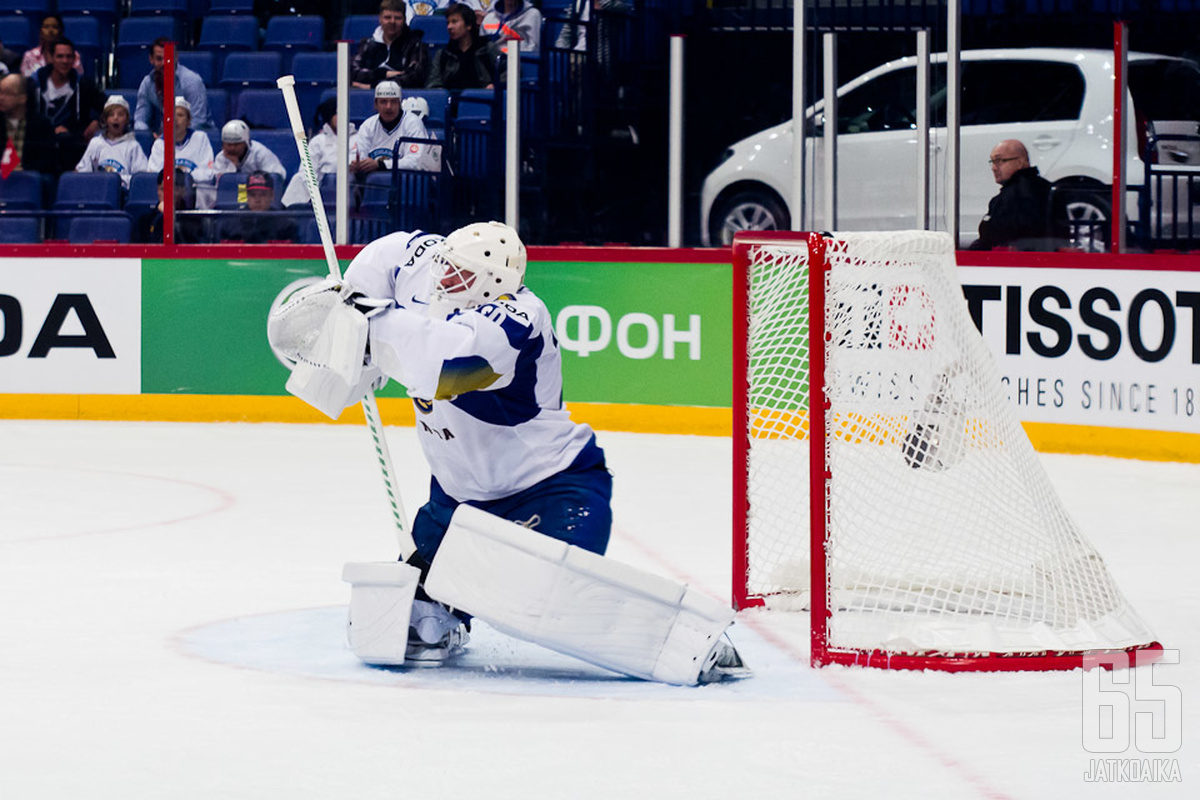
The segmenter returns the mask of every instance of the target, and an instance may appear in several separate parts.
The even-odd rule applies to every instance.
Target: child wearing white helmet
[[[120,175],[123,186],[127,191],[133,173],[147,170],[147,156],[130,129],[130,111],[128,101],[122,95],[111,95],[106,99],[102,114],[102,135],[95,136],[90,140],[83,156],[76,166],[76,172],[111,172]]]
[[[213,160],[211,184],[202,188],[198,186],[197,207],[208,209],[216,204],[216,185],[222,174],[235,172],[249,174],[256,171],[271,173],[276,181],[285,181],[286,171],[279,159],[272,151],[260,142],[252,140],[249,127],[243,120],[231,120],[224,125],[221,132],[222,147]]]

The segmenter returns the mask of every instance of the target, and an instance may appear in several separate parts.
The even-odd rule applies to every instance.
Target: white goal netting
[[[826,238],[824,395],[828,401],[825,429],[815,433],[824,447],[825,490],[824,541],[829,648],[923,654],[1076,652],[1089,649],[1138,647],[1152,642],[1152,635],[1119,592],[1101,558],[1063,508],[1005,394],[995,362],[967,312],[948,235],[925,232],[838,234]],[[745,543],[745,595],[774,607],[804,607],[810,602],[809,445],[809,251],[804,238],[740,244],[748,293],[746,353],[749,386],[744,407],[747,429]]]

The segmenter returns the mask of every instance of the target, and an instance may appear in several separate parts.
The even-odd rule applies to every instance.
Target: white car
[[[1018,139],[1028,147],[1031,165],[1056,186],[1057,208],[1064,219],[1101,222],[1109,219],[1112,181],[1113,55],[1110,51],[1034,48],[963,51],[960,139],[960,246],[967,247],[977,236],[978,226],[990,199],[999,191],[987,162],[992,149],[1002,139]],[[823,101],[808,109],[806,213],[803,229],[886,230],[917,228],[916,58],[907,57],[878,66],[839,88],[837,218],[835,227],[823,220]],[[701,232],[704,245],[726,245],[738,230],[790,229],[791,223],[793,125],[790,120],[735,143],[724,154],[722,162],[705,178],[701,193]],[[1138,153],[1146,142],[1146,120],[1171,120],[1193,132],[1200,117],[1200,71],[1192,61],[1160,55],[1135,53],[1129,55],[1128,83],[1132,99],[1126,132],[1129,156],[1126,178],[1129,187],[1144,183],[1145,166]],[[945,53],[932,57],[930,115],[930,213],[933,229],[946,230],[945,149]],[[1126,210],[1131,220],[1138,219],[1137,197],[1130,193]],[[1107,239],[1108,225],[1094,226]],[[1179,147],[1170,152],[1179,163]]]

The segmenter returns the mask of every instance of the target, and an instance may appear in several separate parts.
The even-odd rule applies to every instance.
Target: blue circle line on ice
[[[220,664],[319,679],[365,683],[386,687],[580,698],[731,701],[842,701],[846,699],[788,654],[769,643],[748,626],[735,625],[729,634],[755,674],[745,679],[697,687],[678,687],[630,678],[504,635],[475,620],[468,649],[457,660],[441,668],[371,667],[359,662],[345,643],[346,607],[337,606],[283,611],[223,620],[185,630],[175,637],[184,654]]]

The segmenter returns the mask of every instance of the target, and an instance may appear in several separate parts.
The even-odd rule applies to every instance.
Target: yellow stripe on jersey
[[[492,368],[489,362],[481,356],[467,356],[444,361],[434,399],[445,400],[472,391],[486,389],[501,377]]]

